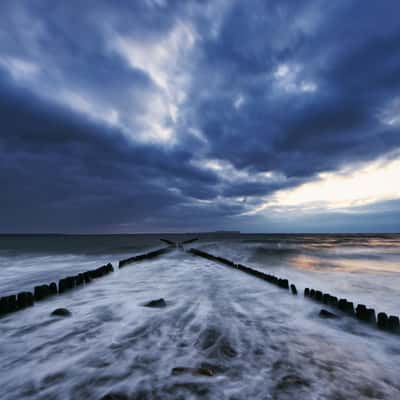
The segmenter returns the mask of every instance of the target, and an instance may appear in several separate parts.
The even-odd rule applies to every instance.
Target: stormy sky
[[[143,0],[29,1],[2,0],[0,6],[0,232],[47,232],[88,233],[235,230],[247,232],[355,232],[400,231],[400,6],[399,0],[318,1],[266,0]]]

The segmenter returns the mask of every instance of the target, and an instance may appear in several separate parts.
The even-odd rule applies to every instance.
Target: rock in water
[[[321,318],[325,318],[332,319],[337,318],[339,317],[335,314],[328,311],[324,309],[321,309],[320,313],[319,314],[319,315]]]
[[[153,300],[143,305],[146,307],[157,308],[161,308],[166,307],[166,303],[164,299],[163,298],[159,298],[161,299]]]
[[[67,317],[71,315],[71,313],[68,309],[64,308],[57,308],[59,309],[55,309],[51,314],[51,316],[56,316]]]
[[[109,393],[101,398],[101,400],[128,400],[128,398],[127,396],[123,394],[114,393]]]
[[[208,376],[210,377],[215,375],[215,373],[211,368],[207,367],[198,367],[194,368],[186,367],[176,367],[171,370],[172,375],[179,375],[187,373],[189,373],[193,375],[197,375]]]
[[[294,375],[287,375],[282,378],[278,383],[276,386],[277,393],[279,393],[286,390],[290,388],[299,388],[302,386],[306,387],[310,386],[310,383],[305,379],[299,376],[292,374]],[[273,396],[274,399],[277,396]]]

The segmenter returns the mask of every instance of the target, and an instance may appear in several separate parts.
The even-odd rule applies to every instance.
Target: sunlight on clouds
[[[159,94],[152,92],[143,92],[141,96],[144,108],[144,112],[131,115],[120,111],[103,102],[99,102],[87,93],[63,89],[58,95],[57,100],[76,111],[86,115],[94,120],[101,121],[119,129],[128,137],[133,140],[141,140],[145,142],[161,142],[170,144],[174,144],[175,140],[172,129],[168,126],[167,118],[169,114],[168,105]]]
[[[286,92],[314,92],[317,90],[317,86],[314,82],[306,80],[301,79],[300,75],[304,68],[297,64],[285,64],[279,64],[274,73],[273,76],[278,87]]]
[[[142,122],[147,121],[143,134],[140,138],[143,140],[167,142],[174,141],[172,128],[165,126],[165,121],[170,120],[173,124],[178,122],[180,105],[186,100],[186,90],[189,84],[190,77],[186,69],[188,58],[196,40],[195,30],[188,24],[179,22],[165,37],[157,41],[145,41],[116,34],[111,45],[113,49],[123,56],[131,67],[145,72],[156,86],[151,96],[153,101],[148,103],[148,107],[142,118]],[[154,111],[154,101],[157,105]]]
[[[40,67],[34,63],[20,58],[4,56],[0,58],[0,67],[2,67],[11,75],[13,79],[17,81],[22,80],[29,80],[35,77],[40,71]]]
[[[247,169],[243,169],[239,170],[233,165],[229,162],[225,160],[215,159],[200,159],[190,162],[198,168],[206,169],[214,171],[221,179],[230,182],[238,183],[243,182],[263,182],[267,183],[280,182],[285,179],[283,175],[268,171],[266,172],[260,172],[256,173],[248,171]]]
[[[204,133],[199,129],[194,127],[189,127],[188,129],[189,133],[197,139],[204,143],[208,143],[208,140]]]
[[[317,87],[315,83],[311,82],[302,81],[300,84],[300,91],[307,92],[313,92],[317,90]]]
[[[380,112],[378,116],[382,123],[383,123],[390,126],[400,126],[400,97],[396,97],[396,98],[389,102],[389,104]]]
[[[127,83],[126,90],[123,94],[121,102],[115,103],[94,93],[86,86],[71,85],[68,76],[55,66],[45,69],[45,75],[40,67],[29,59],[12,57],[5,54],[0,56],[0,68],[5,69],[16,82],[29,84],[29,88],[40,96],[49,99],[78,112],[83,114],[96,121],[105,122],[109,125],[118,128],[130,139],[136,141],[161,144],[171,146],[177,143],[176,128],[179,123],[181,105],[186,101],[187,93],[190,82],[190,55],[196,41],[196,32],[189,23],[177,22],[173,28],[165,35],[147,41],[129,36],[123,36],[115,33],[107,37],[107,45],[113,52],[117,52],[132,68],[141,70],[147,74],[153,83],[145,90],[134,88]],[[155,1],[154,6],[161,7],[163,2]],[[135,109],[131,112],[131,100]]]
[[[323,173],[319,174],[317,179],[292,189],[282,190],[277,192],[266,200],[262,205],[251,212],[253,214],[266,210],[287,211],[291,209],[300,210],[319,210],[350,209],[354,207],[362,206],[378,202],[400,198],[400,187],[399,183],[400,171],[400,158],[389,161],[379,161],[373,162],[352,170],[348,169],[332,173]]]
[[[120,114],[115,108],[101,104],[92,97],[89,93],[85,93],[78,89],[68,89],[61,87],[57,87],[45,86],[51,81],[47,75],[41,74],[41,68],[31,61],[10,57],[0,57],[0,66],[7,70],[12,77],[18,82],[29,82],[30,89],[37,93],[44,98],[46,98],[68,107],[73,110],[86,115],[94,120],[104,122],[112,126],[116,126],[120,128],[124,129],[120,122]],[[47,80],[46,85],[42,80]]]
[[[74,110],[82,113],[86,114],[95,120],[100,120],[105,122],[113,126],[119,126],[119,114],[117,110],[111,108],[107,109],[95,104],[92,99],[85,98],[82,93],[75,92],[68,90],[63,90],[59,95],[60,100]]]
[[[245,102],[245,97],[242,95],[240,94],[235,97],[233,104],[236,110],[238,110],[242,107]]]

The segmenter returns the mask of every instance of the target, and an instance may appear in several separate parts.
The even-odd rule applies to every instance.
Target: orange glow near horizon
[[[354,207],[358,207],[382,201],[400,199],[400,186],[399,182],[400,172],[400,158],[388,161],[376,161],[357,168],[327,173],[320,173],[316,179],[291,189],[281,190],[266,199],[262,205],[250,213],[255,214],[267,209],[273,209],[277,211],[287,211],[293,208],[307,211],[320,210],[333,210],[337,209],[350,210]]]

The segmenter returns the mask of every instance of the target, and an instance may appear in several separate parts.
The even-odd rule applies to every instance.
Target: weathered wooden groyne
[[[37,302],[62,294],[76,288],[87,285],[94,280],[114,272],[113,264],[109,263],[100,267],[60,279],[58,282],[34,286],[33,292],[27,291],[0,297],[0,317],[32,306]],[[375,313],[374,309],[360,303],[355,307],[353,302],[315,289],[305,288],[304,297],[334,309],[343,315],[351,317],[361,322],[387,332],[400,334],[400,320],[398,316],[389,315],[384,312]],[[293,295],[297,295],[296,285],[285,279],[260,271],[220,256],[217,256],[195,248],[191,248],[186,252],[227,266],[268,282],[288,291],[290,290]],[[199,239],[196,238],[177,243],[166,239],[159,239],[169,245],[160,249],[137,255],[119,261],[118,266],[122,268],[129,264],[155,258],[172,251],[177,247],[183,249],[182,244],[191,243]],[[320,315],[326,318],[332,318],[336,315],[322,309]]]
[[[322,291],[308,288],[305,288],[304,293],[305,297],[333,308],[346,315],[356,319],[362,322],[378,328],[378,329],[394,333],[400,333],[400,321],[398,316],[390,315],[389,316],[384,312],[375,313],[375,309],[369,308],[363,304],[359,304],[355,307],[355,303],[344,298],[339,298],[328,293],[323,293]]]
[[[163,248],[157,250],[142,254],[138,255],[122,260],[119,261],[119,268],[122,268],[127,265],[135,262],[142,261],[146,259],[151,259],[167,253],[171,251],[173,249],[172,245],[167,247]]]
[[[34,305],[35,302],[39,302],[54,296],[60,295],[73,289],[87,285],[93,280],[105,276],[114,271],[113,264],[109,263],[95,269],[86,271],[73,276],[69,276],[59,279],[58,284],[55,282],[35,286],[32,292],[28,291],[21,292],[2,297],[0,297],[0,317],[7,315]],[[170,251],[174,248],[170,245],[168,247],[142,254],[137,255],[124,260],[119,260],[119,268],[134,262],[154,258]],[[174,242],[169,243],[174,245]]]
[[[230,260],[220,256],[216,256],[201,250],[192,248],[187,252],[205,258],[209,260],[221,263],[227,266],[241,271],[268,282],[277,286],[284,289],[289,290],[289,281],[286,279],[279,278],[273,275],[264,273],[260,271],[246,266],[241,264],[237,264]],[[294,284],[292,284],[291,289],[293,294],[297,294],[297,290]]]
[[[354,303],[344,298],[339,298],[318,290],[306,288],[304,291],[304,296],[325,305],[336,309],[344,315],[351,317],[384,331],[400,334],[400,321],[398,316],[390,315],[380,311],[375,317],[375,310],[367,307],[363,304],[359,304],[354,308]],[[276,285],[285,289],[289,289],[289,283],[287,279],[283,279],[240,264],[237,264],[230,260],[223,257],[213,255],[199,249],[191,248],[188,252],[195,255],[223,264],[229,267],[234,268]],[[293,282],[290,286],[292,294],[297,295],[297,289]],[[330,313],[325,311],[328,315]]]
[[[181,242],[181,244],[190,244],[194,242],[199,240],[199,238],[191,238],[193,239],[189,239]]]
[[[26,291],[6,296],[0,298],[0,317],[7,315],[34,305],[35,302],[39,302],[53,296],[60,295],[73,289],[76,287],[89,284],[92,280],[102,277],[114,271],[114,269],[111,263],[94,269],[86,271],[73,276],[70,276],[60,279],[58,283],[54,282],[47,284],[38,285],[34,287],[33,292]]]
[[[159,238],[161,239],[159,240],[167,244],[172,246],[176,246],[176,243],[168,239]]]
[[[197,238],[194,238],[190,239],[180,242],[175,242],[169,239],[161,238],[159,240],[171,246],[173,246],[177,248],[183,249],[183,245],[192,243],[200,239]]]

